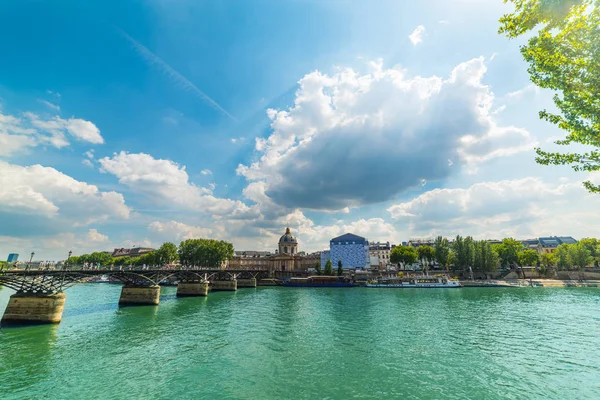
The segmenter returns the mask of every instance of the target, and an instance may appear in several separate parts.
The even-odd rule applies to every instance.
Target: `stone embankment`
[[[471,281],[461,281],[462,287],[540,287],[600,287],[600,280],[566,280],[544,279],[510,279],[506,280],[493,280]]]

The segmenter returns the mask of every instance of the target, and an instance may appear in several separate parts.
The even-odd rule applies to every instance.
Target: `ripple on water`
[[[156,398],[273,399],[421,398],[476,399],[596,399],[600,398],[600,290],[535,288],[531,289],[396,290],[263,288],[214,293],[204,298],[175,298],[175,288],[163,288],[160,307],[117,307],[119,285],[80,285],[69,290],[63,322],[58,326],[0,330],[0,387],[3,399],[32,398],[91,398],[114,399]],[[6,304],[6,290],[0,292],[0,304]]]

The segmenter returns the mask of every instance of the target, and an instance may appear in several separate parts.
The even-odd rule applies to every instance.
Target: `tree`
[[[531,249],[527,249],[518,253],[518,262],[520,266],[537,266],[539,261],[539,255],[537,251]]]
[[[495,271],[499,262],[499,258],[497,253],[489,242],[485,240],[480,241],[475,241],[474,246],[473,269],[477,271],[485,272],[486,274]]]
[[[396,246],[391,250],[390,257],[390,262],[396,264],[402,265],[403,269],[405,269],[406,265],[415,263],[418,257],[417,250],[411,246]]]
[[[578,241],[589,251],[592,258],[592,261],[597,268],[600,263],[600,240],[593,238],[585,238]]]
[[[524,247],[522,243],[512,238],[504,238],[501,245],[495,245],[494,248],[497,252],[502,264],[506,268],[513,268],[519,264],[518,253],[524,249]]]
[[[571,268],[572,264],[569,255],[569,244],[562,244],[557,247],[556,253],[556,262],[559,270],[565,270]]]
[[[210,239],[189,239],[181,242],[178,251],[179,258],[182,265],[188,267],[192,266],[215,269],[220,268],[223,262],[233,257],[234,251],[233,245],[227,242]]]
[[[321,275],[322,273],[320,262],[317,262],[315,266],[316,275]]]
[[[543,253],[540,257],[540,262],[543,268],[542,271],[543,272],[547,274],[555,267],[557,260],[556,255],[553,253]]]
[[[435,258],[441,267],[447,270],[449,266],[450,248],[448,239],[441,237],[443,236],[438,236],[435,241],[434,246]]]
[[[462,268],[464,272],[468,271],[473,265],[474,261],[474,242],[471,236],[463,238],[458,234],[453,245],[456,256],[456,267]]]
[[[342,260],[338,260],[338,265],[337,274],[338,276],[342,276],[343,274],[343,269]]]
[[[332,263],[330,259],[328,259],[325,265],[325,267],[324,274],[327,276],[332,276],[333,274],[333,272]]]
[[[590,251],[586,247],[586,245],[579,242],[580,243],[568,245],[568,253],[571,265],[577,267],[581,270],[584,270],[588,265],[592,263],[592,257]]]
[[[78,256],[71,256],[65,261],[65,265],[68,267],[74,267],[81,264],[80,261],[80,257]]]
[[[544,110],[539,113],[539,117],[566,131],[566,138],[554,143],[566,146],[576,143],[586,146],[590,151],[573,153],[547,152],[537,147],[536,161],[543,165],[571,165],[575,171],[600,171],[600,98],[599,94],[600,80],[600,47],[598,43],[600,28],[600,0],[504,0],[515,4],[515,12],[502,16],[499,32],[510,38],[515,38],[529,33],[533,35],[521,49],[525,61],[529,63],[528,72],[533,83],[542,88],[546,88],[555,92],[554,101],[559,113],[554,113]],[[590,192],[600,192],[600,187],[587,180],[584,185]]]
[[[168,242],[162,244],[160,248],[156,252],[156,260],[157,264],[162,266],[166,265],[171,264],[177,261],[178,257],[177,247],[175,244]]]
[[[435,257],[435,253],[434,249],[430,246],[425,245],[423,246],[419,246],[417,249],[418,258],[419,258],[423,271],[425,271],[426,267],[433,261]]]
[[[89,255],[86,255],[87,261],[87,262],[93,264],[91,265],[95,265],[99,264],[102,266],[110,265],[112,261],[112,257],[110,254],[103,252],[94,252]]]

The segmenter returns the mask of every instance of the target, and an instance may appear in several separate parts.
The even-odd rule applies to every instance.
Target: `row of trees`
[[[434,246],[421,246],[416,248],[409,246],[398,246],[393,249],[390,256],[390,261],[403,267],[419,262],[423,270],[436,263],[442,268],[449,270],[477,271],[488,273],[496,271],[499,266],[509,269],[527,266],[540,267],[547,270],[551,268],[563,269],[584,268],[592,264],[598,265],[600,261],[600,242],[596,239],[583,239],[576,244],[561,244],[555,253],[545,253],[540,256],[537,251],[525,248],[522,243],[512,238],[506,238],[499,244],[492,244],[485,240],[477,241],[470,237],[457,236],[452,244],[445,238],[440,236],[435,239]]]
[[[325,269],[324,272],[321,268],[320,262],[318,262],[315,266],[316,275],[320,275],[331,276],[333,275],[333,266],[332,261],[328,259],[325,265]],[[338,277],[343,275],[343,265],[341,260],[338,260],[338,264],[337,273]]]
[[[217,268],[221,265],[223,261],[230,259],[234,253],[234,249],[231,243],[209,239],[190,239],[181,242],[178,248],[174,243],[167,242],[162,245],[158,250],[144,254],[138,257],[112,257],[110,254],[102,252],[96,252],[79,256],[72,256],[65,262],[70,266],[82,265],[86,264],[91,265],[110,266],[108,265],[122,266],[129,265],[140,266],[144,265],[151,266],[159,265],[162,266],[181,262],[182,265],[187,267],[194,266],[213,268]]]

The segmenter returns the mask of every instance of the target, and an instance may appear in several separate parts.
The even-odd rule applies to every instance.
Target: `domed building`
[[[303,252],[298,252],[298,241],[296,237],[292,235],[290,228],[287,227],[284,234],[280,237],[275,255],[264,251],[235,251],[234,257],[228,261],[227,269],[250,269],[267,269],[272,273],[279,273],[285,276],[289,274],[297,274],[308,273],[309,268],[314,268],[316,264],[320,261],[320,252],[313,253],[308,255]]]
[[[297,252],[298,243],[296,238],[292,235],[289,227],[287,227],[285,234],[280,237],[279,243],[278,254],[292,255],[297,255],[298,251]]]

